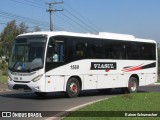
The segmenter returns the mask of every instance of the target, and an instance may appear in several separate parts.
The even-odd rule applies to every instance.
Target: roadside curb
[[[2,92],[7,92],[12,90],[6,89],[2,89],[4,90],[0,90],[0,94]]]
[[[110,99],[111,97],[107,98],[105,98],[97,100],[83,104],[69,109],[64,111],[65,112],[61,112],[55,115],[53,116],[55,117],[50,117],[44,120],[59,120],[63,118],[70,113],[84,107],[88,105],[90,105],[97,102],[104,100]],[[114,97],[113,95],[112,97]]]
[[[70,114],[70,113],[75,111],[88,105],[90,105],[97,102],[104,100],[110,99],[111,97],[107,98],[105,98],[103,99],[97,100],[83,104],[69,109],[59,113],[55,115],[53,116],[55,117],[50,117],[44,120],[59,120],[63,119],[66,115]],[[160,83],[153,83],[155,84],[151,84],[153,85],[160,86]],[[113,95],[112,97],[114,97]]]
[[[8,89],[7,84],[8,83],[0,83],[0,93],[3,92],[12,91]]]
[[[155,83],[152,85],[160,85],[160,83]]]

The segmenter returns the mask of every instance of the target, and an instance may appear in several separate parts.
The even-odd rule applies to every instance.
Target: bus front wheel
[[[80,85],[77,79],[75,78],[70,78],[67,83],[66,90],[66,96],[70,98],[72,98],[77,97],[80,91]]]

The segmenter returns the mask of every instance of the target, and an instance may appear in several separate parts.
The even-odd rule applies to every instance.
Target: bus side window
[[[56,40],[58,41],[54,40],[56,41],[50,40],[48,47],[47,56],[47,62],[64,62],[64,45],[63,41],[60,41]]]
[[[76,54],[77,58],[83,58],[84,54],[83,50],[83,46],[80,44],[77,45]]]

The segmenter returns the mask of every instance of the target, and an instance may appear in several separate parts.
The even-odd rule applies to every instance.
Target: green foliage
[[[3,56],[4,51],[3,53],[3,51],[2,42],[0,42],[0,57]]]
[[[2,60],[0,62],[0,70],[2,70],[2,75],[7,75],[7,71],[8,65],[6,61]]]
[[[3,83],[7,83],[7,76],[2,76],[4,75],[0,76],[0,84]]]
[[[35,26],[34,30],[35,32],[40,31],[42,30],[38,27],[40,26]]]
[[[12,43],[14,39],[15,39],[17,35],[27,32],[28,32],[28,28],[26,24],[22,22],[23,23],[20,23],[18,27],[16,24],[16,22],[17,21],[13,20],[9,22],[8,22],[6,26],[0,35],[0,68],[1,70],[6,71],[7,67],[7,63],[2,60],[2,56],[5,56],[7,62],[8,62],[12,46]],[[3,73],[6,74],[6,72]]]
[[[29,32],[28,31],[28,26],[23,22],[19,24],[19,29],[18,34],[21,34]]]
[[[18,34],[18,28],[16,24],[16,21],[14,20],[10,21],[12,22],[8,22],[6,26],[2,32],[0,37],[1,39],[2,49],[5,50],[4,53],[7,57],[7,59],[10,53],[11,49],[12,46],[11,46],[14,39]]]
[[[6,74],[7,67],[7,63],[9,61],[9,58],[12,46],[13,41],[16,37],[16,36],[20,34],[27,33],[28,31],[28,26],[23,22],[22,22],[18,25],[16,25],[16,20],[11,20],[13,21],[8,22],[6,26],[2,32],[0,34],[0,71],[1,69],[4,73],[2,74]],[[37,26],[35,26],[34,31],[40,31],[41,29]],[[5,57],[6,60],[3,60],[2,57],[2,56],[6,56]],[[8,61],[6,62],[4,61]]]
[[[2,42],[8,43],[12,42],[12,41],[18,34],[18,27],[16,26],[16,22],[17,21],[13,20],[12,21],[7,23],[7,26],[6,26],[1,34],[1,38]]]
[[[160,75],[160,48],[158,48],[158,72]]]
[[[160,94],[158,93],[138,93],[136,94],[130,94],[113,97],[109,99],[98,102],[95,103],[82,108],[75,112],[73,112],[63,119],[64,120],[82,120],[80,119],[90,120],[97,119],[121,120],[125,119],[126,120],[130,119],[137,120],[153,120],[158,119],[156,120],[160,119],[156,117],[155,118],[149,117],[150,118],[144,117],[125,117],[125,115],[117,112],[117,114],[114,114],[114,111],[125,111],[128,113],[127,111],[135,111],[133,112],[140,111],[151,111],[151,113],[157,113],[153,111],[159,111],[160,107],[160,101],[159,103]],[[113,115],[113,117],[101,117],[101,116],[105,116],[105,113],[107,115],[107,112],[104,112],[107,111],[111,113],[108,113]],[[122,114],[122,118],[117,116],[121,116]],[[155,98],[157,99],[154,99]],[[113,110],[113,113],[112,112]],[[93,117],[94,116],[96,117]]]

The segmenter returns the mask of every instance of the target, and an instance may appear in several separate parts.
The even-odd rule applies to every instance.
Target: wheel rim
[[[71,83],[70,86],[70,90],[72,93],[76,93],[77,91],[77,85],[75,83]]]
[[[134,91],[132,92],[136,91],[137,87],[137,85],[135,81],[131,81],[130,86],[131,91]]]

